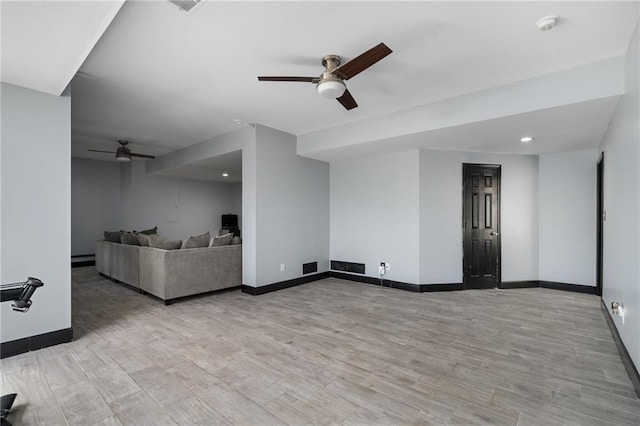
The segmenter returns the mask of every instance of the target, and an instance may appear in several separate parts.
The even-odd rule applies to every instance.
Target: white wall
[[[130,200],[122,204],[130,203],[130,211],[124,213],[129,215],[125,229],[138,230],[146,229],[158,226],[159,234],[168,238],[183,240],[189,236],[203,233],[209,231],[216,236],[221,226],[221,215],[233,211],[234,207],[235,186],[230,184],[162,176],[155,176],[146,173],[144,161],[135,161],[121,165],[124,174],[131,173],[131,189],[125,188],[125,198],[130,192]],[[178,197],[178,206],[176,218],[171,217],[168,212],[168,200],[170,191],[177,191]]]
[[[378,277],[378,266],[381,261],[390,262],[391,268],[385,279],[419,284],[419,226],[418,219],[419,199],[418,194],[419,150],[412,150],[393,154],[331,162],[331,259],[365,264],[365,276]]]
[[[1,341],[5,342],[71,327],[71,288],[70,265],[71,242],[70,157],[70,98],[68,94],[58,97],[2,83],[1,88],[1,190],[2,194],[1,211],[1,238],[0,283],[22,282],[29,276],[40,278],[45,284],[33,297],[33,306],[27,314],[12,311],[9,303],[1,303]]]
[[[319,161],[296,156],[296,139],[294,135],[259,125],[256,128],[256,235],[256,286],[261,286],[302,276],[302,263],[318,261],[318,272],[328,271],[329,265],[329,164]],[[280,264],[285,264],[285,272],[280,271]],[[243,187],[243,200],[246,195],[246,187]]]
[[[462,163],[497,164],[502,165],[501,211],[502,281],[538,280],[538,160],[536,156],[523,156],[416,150],[331,163],[331,259],[366,263],[367,276],[378,277],[377,268],[380,261],[390,262],[392,267],[386,279],[422,284],[462,283]]]
[[[538,158],[534,156],[524,156],[435,151],[421,151],[420,159],[420,283],[462,283],[462,163],[501,164],[501,229],[502,281],[538,280]]]
[[[548,154],[539,156],[539,280],[595,286],[596,234],[596,164],[598,152],[594,149],[575,152]]]
[[[93,254],[95,250],[95,241],[103,238],[103,230],[118,230],[122,228],[121,217],[120,182],[120,163],[74,158],[71,161],[71,255]]]
[[[625,60],[625,91],[603,140],[604,160],[604,200],[606,215],[604,226],[604,263],[603,296],[606,306],[610,309],[611,302],[616,301],[622,303],[626,312],[625,323],[618,317],[614,317],[617,328],[626,347],[636,367],[640,370],[640,166],[640,66],[640,37],[638,25],[628,48]]]

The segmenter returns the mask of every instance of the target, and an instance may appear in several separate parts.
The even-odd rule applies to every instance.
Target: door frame
[[[501,268],[502,264],[501,257],[501,239],[502,235],[501,228],[501,164],[496,164],[462,163],[462,249],[463,256],[462,259],[462,268],[463,276],[462,283],[465,290],[467,287],[467,283],[464,253],[465,235],[465,178],[465,172],[468,167],[478,167],[494,169],[496,170],[496,177],[497,183],[496,187],[497,195],[497,231],[498,233],[496,241],[496,282],[497,288],[501,288],[502,279]]]
[[[602,297],[603,291],[603,236],[605,215],[604,206],[604,152],[602,152],[597,162],[597,214],[596,245],[597,249],[596,270],[596,295]]]

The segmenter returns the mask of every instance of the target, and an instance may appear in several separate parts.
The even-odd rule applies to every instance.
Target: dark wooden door
[[[597,242],[596,276],[596,293],[598,296],[602,296],[603,288],[603,233],[605,216],[604,207],[604,151],[597,163]]]
[[[463,242],[464,255],[463,262],[464,273],[463,275],[465,289],[490,288],[496,288],[500,280],[500,214],[500,166],[490,165],[463,164],[463,227],[464,231]]]

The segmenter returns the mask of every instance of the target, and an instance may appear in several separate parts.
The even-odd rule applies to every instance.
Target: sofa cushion
[[[120,235],[123,231],[104,231],[104,240],[107,241],[116,243],[120,243],[121,242]]]
[[[200,234],[195,236],[191,236],[183,241],[181,248],[183,249],[208,247],[210,238],[210,234],[208,230],[206,233]]]
[[[130,233],[126,232],[122,232],[120,235],[120,242],[123,244],[131,245],[140,246],[140,244],[137,235]]]
[[[158,233],[158,229],[156,225],[154,228],[149,229],[140,231],[139,234],[148,235],[157,235]]]
[[[231,244],[233,237],[233,233],[229,233],[221,236],[215,236],[210,240],[209,247],[213,247],[229,245]]]
[[[149,238],[149,246],[155,248],[163,249],[168,250],[173,250],[180,249],[182,244],[182,240],[170,240],[166,238],[157,236],[152,236],[154,237]]]
[[[149,242],[150,238],[154,237],[155,234],[150,235],[144,234],[138,234],[135,236],[137,236],[139,243],[140,246],[144,246],[148,247],[150,246]]]

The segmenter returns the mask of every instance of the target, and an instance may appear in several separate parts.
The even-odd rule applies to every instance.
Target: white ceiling
[[[4,1],[0,2],[2,35],[1,39],[2,53],[2,81],[59,96],[68,85],[74,75],[122,5],[125,0],[117,0],[94,2],[71,1],[61,2],[33,1]]]
[[[156,175],[170,176],[183,178],[203,180],[225,183],[238,183],[242,182],[242,151],[238,150],[225,154],[205,159],[188,164],[169,169],[165,169],[154,173]],[[228,176],[222,176],[225,172]]]
[[[85,149],[113,147],[118,139],[131,139],[138,152],[157,155],[190,145],[236,129],[235,119],[260,123],[298,135],[441,100],[624,54],[638,18],[638,2],[333,2],[228,2],[208,0],[191,13],[184,13],[166,1],[126,1],[82,65],[72,84],[72,138],[74,155],[92,158]],[[73,34],[72,41],[94,38],[109,15],[106,10],[120,2],[45,2],[7,9],[3,0],[2,41],[3,76],[20,76],[40,67],[43,71],[18,84],[41,90],[46,84],[58,91],[66,85],[63,73],[56,68],[73,68],[85,58],[78,49],[75,55],[44,55],[51,60],[41,65],[38,52],[48,50],[59,31]],[[319,97],[311,83],[258,83],[256,75],[320,75],[322,56],[333,52],[348,60],[382,41],[395,52],[346,83],[361,107],[346,112],[337,102]],[[539,32],[534,25],[539,18],[553,13],[561,17],[553,31]],[[482,125],[484,137],[498,141],[504,121],[493,120]],[[23,61],[7,63],[7,52],[21,51],[20,34],[26,34],[32,43],[22,50]],[[569,135],[562,140],[576,140],[581,130],[559,123],[558,134]],[[476,146],[480,150],[497,150],[488,144]],[[554,150],[567,150],[560,140]]]
[[[421,132],[368,143],[341,147],[308,154],[312,158],[329,162],[358,157],[412,149],[422,149],[526,155],[535,155],[548,153],[572,151],[597,148],[608,126],[619,100],[618,96],[609,97],[530,112]],[[534,140],[528,143],[519,142],[520,136],[534,135]]]

